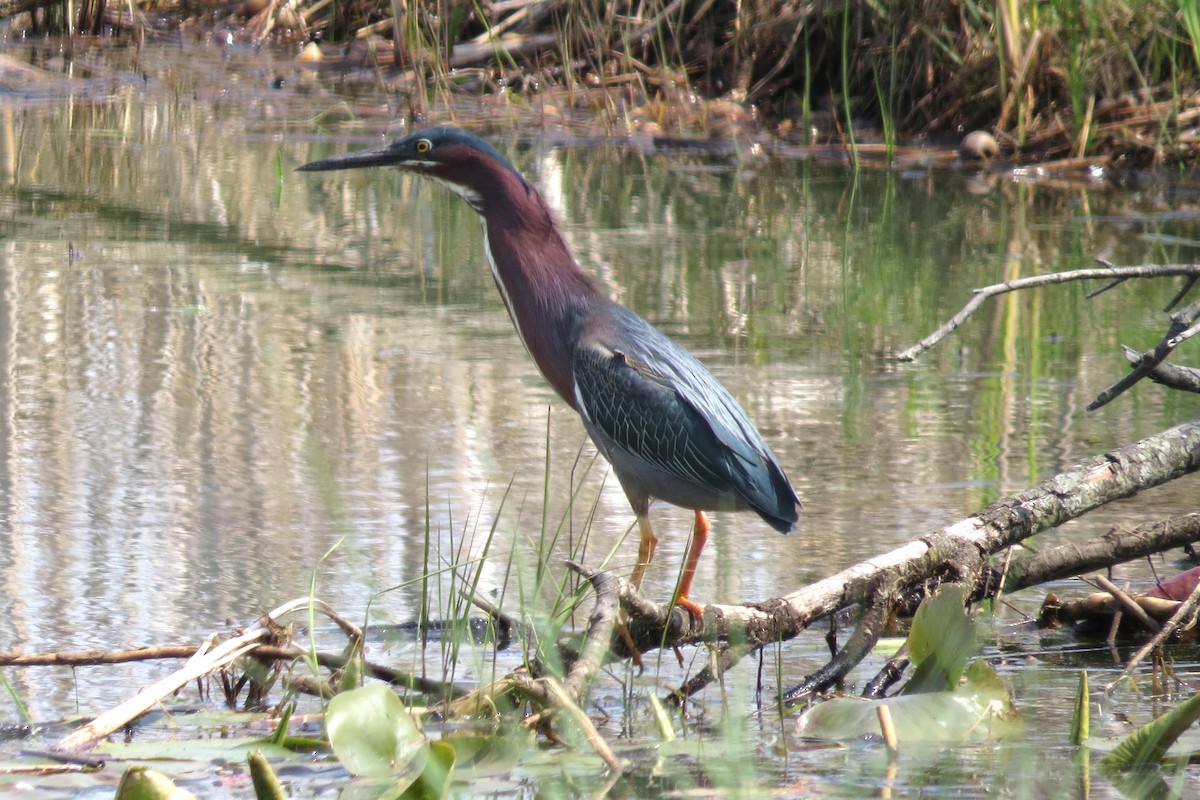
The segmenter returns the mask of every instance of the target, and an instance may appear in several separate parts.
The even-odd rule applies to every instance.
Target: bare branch
[[[1073,281],[1105,279],[1118,282],[1134,278],[1155,278],[1185,275],[1193,282],[1200,277],[1200,264],[1171,265],[1144,265],[1128,267],[1107,266],[1026,277],[977,289],[971,299],[956,315],[918,343],[893,355],[896,361],[912,361],[959,327],[983,302],[992,297],[1019,290],[1060,284]]]
[[[1200,276],[1192,276],[1187,279],[1179,291],[1168,303],[1163,309],[1164,313],[1169,313],[1189,292],[1200,278]]]
[[[583,704],[591,681],[598,672],[607,654],[615,632],[619,607],[619,596],[620,584],[608,571],[594,570],[569,562],[568,566],[590,582],[596,593],[596,603],[589,621],[588,630],[578,658],[571,666],[564,687],[574,702]]]
[[[830,662],[795,686],[785,691],[784,703],[790,707],[810,695],[830,687],[843,678],[868,655],[878,641],[892,608],[890,591],[880,587],[866,609],[862,617],[844,646]]]
[[[1095,410],[1110,402],[1149,374],[1169,356],[1179,345],[1200,331],[1200,324],[1196,323],[1200,315],[1200,300],[1193,303],[1171,316],[1171,323],[1166,334],[1153,351],[1144,354],[1129,373],[1099,394],[1087,407],[1088,411]]]
[[[1147,375],[1151,380],[1167,387],[1200,394],[1200,370],[1193,368],[1174,365],[1166,363],[1161,363],[1154,366]],[[1135,367],[1139,365],[1151,355],[1140,353],[1132,348],[1122,346],[1123,353],[1128,361]]]
[[[1192,513],[1140,525],[1131,529],[1113,528],[1104,535],[1082,542],[1065,544],[1041,550],[1035,554],[1017,557],[1009,567],[1003,586],[1005,592],[1012,592],[1050,581],[1066,578],[1176,548],[1200,540],[1200,513]]]

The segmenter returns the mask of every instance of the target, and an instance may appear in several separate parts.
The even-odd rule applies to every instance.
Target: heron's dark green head
[[[493,182],[499,170],[515,174],[524,184],[524,179],[511,163],[492,146],[470,132],[455,127],[443,126],[422,130],[380,146],[311,162],[300,167],[298,171],[321,171],[390,166],[430,178],[444,185],[477,208],[481,206],[483,188]]]

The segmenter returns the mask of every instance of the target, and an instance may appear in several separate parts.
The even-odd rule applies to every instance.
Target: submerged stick
[[[1122,673],[1121,678],[1129,676],[1137,665],[1152,651],[1156,648],[1160,648],[1170,636],[1174,634],[1181,626],[1193,619],[1200,604],[1200,584],[1197,584],[1187,599],[1181,603],[1174,614],[1161,628],[1127,663]],[[1107,692],[1116,682],[1105,687]]]
[[[74,731],[53,746],[53,750],[71,752],[92,746],[101,739],[147,711],[188,683],[224,666],[253,649],[261,638],[270,632],[265,628],[259,628],[220,644],[210,652],[199,652],[188,661],[184,667],[143,690],[131,698],[97,717],[90,722]]]
[[[183,667],[77,729],[56,743],[52,749],[61,752],[71,752],[91,747],[103,737],[127,724],[190,682],[226,665],[255,649],[259,644],[274,633],[275,620],[293,611],[314,605],[324,608],[326,603],[304,596],[285,603],[262,617],[243,634],[211,647],[217,638],[215,633],[202,645]]]

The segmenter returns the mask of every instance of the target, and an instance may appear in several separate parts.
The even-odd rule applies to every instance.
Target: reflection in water
[[[307,590],[314,570],[319,594],[353,615],[371,605],[376,619],[409,621],[418,613],[422,574],[477,556],[495,522],[496,533],[480,587],[489,592],[534,564],[537,541],[561,528],[555,557],[566,555],[588,530],[587,555],[599,562],[626,533],[633,518],[619,489],[596,462],[576,417],[556,404],[513,332],[485,267],[475,214],[456,199],[385,172],[295,176],[291,167],[329,152],[308,119],[332,100],[312,93],[213,95],[190,91],[169,63],[151,84],[90,102],[62,101],[0,110],[0,583],[10,609],[0,621],[0,650],[38,651],[193,641],[228,617],[245,618]],[[1194,414],[1187,402],[1146,387],[1097,415],[1083,415],[1084,403],[1120,369],[1115,342],[1144,346],[1162,325],[1158,309],[1173,290],[1143,284],[1081,304],[1075,288],[1011,296],[987,309],[918,365],[896,366],[882,356],[923,336],[983,283],[1083,265],[1105,247],[1115,262],[1175,259],[1167,234],[1195,238],[1194,223],[1180,216],[1140,223],[1159,238],[1148,245],[1129,235],[1120,215],[1135,199],[1026,185],[998,185],[972,195],[954,175],[851,174],[838,166],[758,159],[714,164],[696,156],[640,155],[613,147],[510,147],[502,134],[496,138],[557,205],[581,260],[617,297],[685,342],[741,400],[791,474],[807,506],[799,535],[783,538],[751,518],[719,515],[696,583],[696,599],[763,598],[906,541],[1099,449],[1129,441]],[[42,718],[101,705],[153,672],[131,666],[125,687],[22,672],[22,691]],[[669,593],[691,516],[676,509],[654,509],[665,555],[647,585],[658,597]],[[1191,505],[1195,484],[1158,491],[1146,502],[1164,512]],[[1139,520],[1144,505],[1129,503],[1078,526],[1101,530],[1119,519]],[[628,541],[611,563],[628,571],[636,548]]]

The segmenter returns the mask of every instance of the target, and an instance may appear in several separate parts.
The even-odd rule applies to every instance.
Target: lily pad
[[[386,778],[402,770],[423,747],[425,739],[404,704],[390,688],[381,684],[373,684],[338,694],[330,701],[326,714],[326,728],[333,751],[345,767],[353,774],[375,778]]]
[[[916,743],[954,743],[966,741],[993,741],[1017,735],[1023,728],[1002,682],[984,662],[975,662],[968,672],[968,680],[955,691],[929,692],[876,700],[869,700],[853,697],[837,697],[816,705],[800,716],[796,730],[802,735],[821,739],[844,740],[880,733],[878,706],[888,705],[898,742],[902,745]]]

